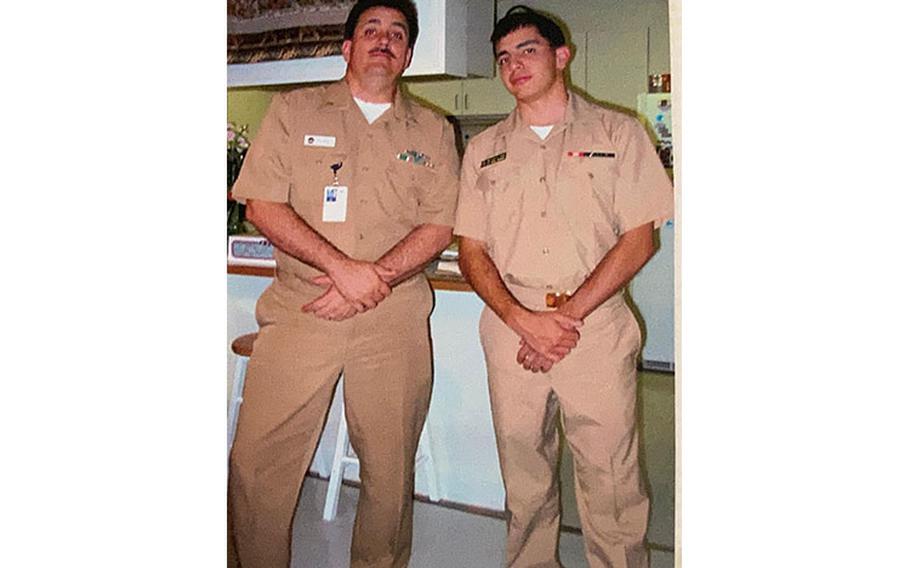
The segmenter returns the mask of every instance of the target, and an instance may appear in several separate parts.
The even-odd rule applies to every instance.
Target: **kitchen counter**
[[[504,510],[504,489],[501,478],[491,415],[485,362],[478,332],[479,320],[485,304],[479,298],[464,280],[457,274],[436,272],[434,261],[427,273],[435,294],[435,303],[429,322],[433,348],[433,392],[427,420],[431,427],[430,441],[440,497],[448,502],[494,511]],[[256,331],[255,306],[260,295],[272,282],[274,268],[253,267],[228,265],[227,283],[228,325],[225,343],[228,364],[226,370],[226,400],[230,396],[235,358],[229,343],[239,335]],[[340,416],[340,401],[335,399],[328,414],[325,428],[309,470],[326,478],[331,468],[338,421]],[[419,494],[428,495],[429,481],[418,468],[414,486]],[[359,480],[358,467],[346,468],[345,479]]]

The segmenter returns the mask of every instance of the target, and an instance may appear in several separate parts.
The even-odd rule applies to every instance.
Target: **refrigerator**
[[[675,323],[674,310],[675,306],[674,283],[674,224],[672,218],[659,228],[659,249],[630,283],[629,290],[643,326],[644,342],[642,353],[642,365],[645,369],[663,371],[675,371],[674,327]],[[666,92],[654,93],[643,93],[638,96],[637,110],[655,145],[655,149],[672,179],[673,157],[672,153],[671,94]]]

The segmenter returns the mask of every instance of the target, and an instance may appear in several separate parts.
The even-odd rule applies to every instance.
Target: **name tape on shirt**
[[[336,144],[336,138],[333,136],[320,135],[306,134],[304,137],[304,142],[305,146],[323,147],[334,148]]]
[[[615,158],[616,155],[615,152],[603,152],[581,151],[570,151],[566,154],[570,157],[600,158]]]
[[[480,166],[481,169],[501,161],[505,160],[507,155],[505,151],[501,153],[483,160]]]

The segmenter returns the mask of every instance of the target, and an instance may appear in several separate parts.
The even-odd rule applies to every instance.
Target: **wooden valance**
[[[228,0],[227,64],[250,63],[340,55],[345,19],[355,0]]]

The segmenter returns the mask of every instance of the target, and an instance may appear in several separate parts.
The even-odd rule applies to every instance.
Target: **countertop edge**
[[[460,276],[453,274],[440,274],[428,269],[426,274],[431,286],[435,290],[459,291],[466,292],[473,292],[473,288]],[[227,274],[249,276],[266,277],[273,278],[275,275],[275,268],[266,266],[249,266],[245,265],[227,264]]]

